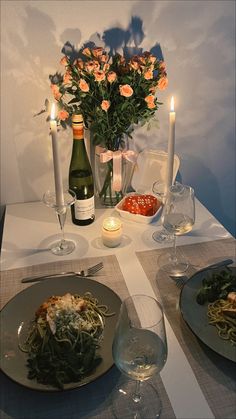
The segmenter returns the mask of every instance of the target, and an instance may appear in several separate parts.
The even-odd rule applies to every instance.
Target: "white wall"
[[[140,46],[145,50],[150,49],[159,41],[167,66],[170,87],[158,97],[165,103],[158,112],[160,127],[147,133],[145,129],[139,130],[135,136],[135,148],[142,149],[146,146],[157,148],[166,148],[168,133],[168,113],[170,96],[174,94],[176,101],[177,122],[176,133],[176,152],[181,160],[181,175],[184,182],[190,184],[195,188],[197,196],[216,217],[234,234],[235,224],[235,122],[234,118],[235,104],[235,1],[62,1],[21,1],[1,1],[1,200],[1,204],[37,200],[41,199],[43,192],[53,185],[53,175],[49,131],[44,115],[34,119],[33,114],[41,109],[46,97],[51,98],[48,75],[60,69],[61,48],[67,40],[78,47],[88,40],[98,40],[106,30],[113,28],[127,29],[133,15],[140,17],[143,22],[144,38]],[[68,130],[60,135],[63,146],[63,167],[64,181],[66,186],[71,147],[71,134]]]

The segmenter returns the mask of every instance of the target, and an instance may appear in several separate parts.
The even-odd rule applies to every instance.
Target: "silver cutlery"
[[[24,278],[20,281],[23,283],[37,282],[42,281],[49,278],[58,277],[66,275],[71,276],[73,275],[81,277],[87,277],[95,275],[97,272],[103,268],[103,262],[99,262],[99,263],[87,269],[82,270],[78,272],[68,271],[70,272],[64,272],[53,274],[44,275],[38,276],[33,276],[25,278]]]
[[[220,261],[210,265],[204,267],[196,271],[193,275],[203,272],[208,270],[217,268],[227,266],[233,263],[233,260],[231,259],[225,259],[227,260]],[[188,277],[183,275],[184,276],[176,277],[172,277],[170,278],[174,279],[175,283],[178,288],[182,288],[188,280],[189,279]]]

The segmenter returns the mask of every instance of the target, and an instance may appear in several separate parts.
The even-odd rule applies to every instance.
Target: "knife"
[[[204,267],[200,269],[195,272],[194,271],[194,275],[209,269],[214,269],[220,267],[226,266],[232,264],[234,261],[231,259],[225,259],[227,260],[223,260],[212,264]]]

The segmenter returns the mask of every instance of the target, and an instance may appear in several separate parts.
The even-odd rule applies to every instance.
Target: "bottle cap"
[[[81,123],[83,122],[83,118],[82,114],[74,114],[72,117],[72,122],[75,123]]]

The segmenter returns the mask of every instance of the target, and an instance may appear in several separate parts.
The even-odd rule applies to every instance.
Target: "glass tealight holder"
[[[114,217],[109,217],[103,220],[102,231],[102,240],[104,245],[108,247],[116,247],[120,245],[122,238],[122,223],[118,218]]]

